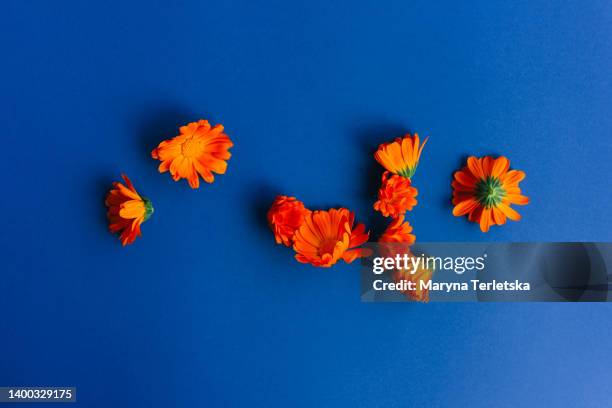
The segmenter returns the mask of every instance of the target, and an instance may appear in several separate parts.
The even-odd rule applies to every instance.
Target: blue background
[[[339,265],[326,270],[295,263],[290,249],[275,245],[264,215],[275,194],[294,194],[312,208],[349,207],[376,232],[385,224],[371,209],[381,170],[371,156],[377,145],[411,130],[430,137],[414,181],[419,190],[419,204],[409,215],[419,241],[612,240],[611,198],[612,4],[608,1],[533,1],[502,2],[360,1],[332,2],[242,1],[38,2],[10,0],[0,6],[2,161],[0,312],[0,385],[77,385],[79,407],[297,406],[500,406],[553,405],[594,406],[606,404],[611,392],[612,307],[608,304],[361,304],[357,265]],[[470,154],[503,154],[528,175],[522,186],[533,203],[519,209],[524,219],[482,235],[476,225],[451,216],[451,175]],[[175,135],[179,125],[201,118],[224,124],[235,145],[227,174],[195,191],[159,173],[149,151],[161,140]],[[125,249],[107,230],[103,197],[122,171],[131,177],[139,191],[153,200],[157,212],[143,227],[144,237]]]

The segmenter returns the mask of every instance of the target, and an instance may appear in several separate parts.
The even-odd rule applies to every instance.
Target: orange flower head
[[[416,238],[414,234],[412,234],[413,228],[408,221],[405,221],[405,215],[400,215],[391,222],[379,239],[379,243],[399,243],[411,245],[415,242]]]
[[[181,127],[179,135],[171,139],[163,141],[151,152],[152,158],[162,161],[158,168],[160,174],[169,171],[175,181],[183,178],[187,179],[191,188],[195,189],[199,187],[199,175],[208,183],[212,183],[214,179],[213,173],[224,174],[227,168],[227,161],[231,156],[229,150],[234,144],[224,132],[224,127],[220,125],[211,126],[207,120],[201,120]]]
[[[290,247],[293,243],[293,238],[296,231],[304,221],[305,217],[309,215],[311,211],[305,207],[303,203],[294,197],[279,195],[274,201],[267,215],[269,225],[274,233],[277,244],[282,244]]]
[[[141,235],[140,225],[148,219],[154,211],[151,201],[139,195],[128,177],[122,174],[125,185],[120,182],[114,182],[113,187],[106,197],[105,204],[108,208],[107,215],[110,231],[114,233],[120,232],[120,239],[123,246],[133,243],[136,238]]]
[[[433,270],[427,268],[420,262],[415,273],[410,273],[413,271],[402,269],[393,271],[392,276],[394,282],[398,283],[404,281],[415,282],[414,290],[408,289],[401,292],[410,299],[421,302],[429,302],[429,291],[426,287],[421,285],[421,282],[426,282],[430,280],[433,274]]]
[[[452,202],[454,206],[453,215],[458,216],[468,215],[468,219],[473,222],[478,222],[482,231],[487,232],[492,225],[504,225],[507,218],[516,221],[521,219],[520,214],[510,207],[511,204],[524,205],[529,204],[529,198],[521,194],[519,184],[525,177],[525,173],[517,170],[509,170],[510,164],[508,159],[502,156],[495,159],[489,155],[479,158],[472,156],[467,159],[467,166],[456,172],[452,181],[453,193]]]
[[[329,267],[334,265],[340,258],[349,263],[358,258],[366,255],[366,249],[358,248],[368,240],[369,235],[363,224],[357,224],[353,229],[354,219],[354,213],[345,208],[339,209],[321,210],[310,213],[305,217],[304,221],[295,234],[293,247],[296,252],[295,258],[302,263],[309,263],[314,266]]]
[[[392,173],[408,178],[412,177],[416,171],[423,148],[428,140],[426,138],[421,145],[418,134],[411,135],[409,132],[402,138],[397,138],[394,142],[381,144],[375,154],[375,159],[386,169]]]
[[[391,174],[387,171],[383,173],[381,187],[378,192],[378,201],[375,202],[374,209],[382,213],[386,217],[396,217],[403,214],[407,211],[410,211],[417,203],[416,197],[418,193],[417,189],[411,185],[410,179],[399,175]]]
[[[385,257],[394,257],[398,254],[402,255],[410,252],[410,246],[414,244],[416,240],[415,234],[412,234],[413,228],[405,219],[404,215],[400,215],[392,221],[378,240],[380,249],[381,255]]]

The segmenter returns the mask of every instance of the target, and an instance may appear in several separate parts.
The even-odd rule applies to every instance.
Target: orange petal
[[[505,204],[499,202],[498,207],[509,219],[510,219],[514,221],[518,221],[521,219],[521,215],[509,206]]]
[[[511,185],[516,184],[523,180],[525,178],[525,174],[523,171],[515,170],[511,170],[506,173],[506,174],[501,176],[501,179],[504,184],[509,184]]]
[[[479,206],[479,202],[472,198],[461,202],[454,207],[453,211],[453,215],[456,216],[461,216],[466,214],[473,210],[477,207]]]
[[[472,156],[470,156],[467,160],[467,165],[469,169],[475,177],[477,179],[483,179],[485,178],[481,165],[479,161],[476,157]]]
[[[495,207],[492,208],[493,221],[498,225],[502,225],[506,223],[506,216],[499,208]]]
[[[145,213],[145,208],[144,203],[140,200],[130,200],[123,203],[120,208],[119,214],[122,218],[127,219],[133,219],[143,217]]]
[[[521,205],[525,205],[529,203],[530,201],[528,197],[518,194],[508,194],[505,198],[507,199],[506,200],[513,204]]]
[[[494,162],[493,158],[490,156],[486,156],[480,159],[480,160],[484,175],[490,175],[492,172],[492,170]]]
[[[417,143],[418,153],[416,159],[417,163],[420,159],[420,157],[422,153],[422,151],[424,147],[427,142],[429,137],[427,137],[425,138],[420,146],[420,148],[418,148],[418,136],[415,132],[415,138],[417,139]]]
[[[119,182],[115,182],[115,187],[125,196],[135,200],[140,200],[141,198],[138,194],[128,188],[121,183]]]
[[[474,186],[477,182],[476,178],[469,172],[467,172],[462,170],[455,172],[454,179],[462,185],[471,188],[475,187]]]
[[[509,168],[509,162],[507,158],[503,156],[501,156],[496,159],[491,171],[491,175],[494,177],[498,177],[498,178],[507,172]]]
[[[491,224],[491,209],[489,208],[484,208],[481,215],[480,220],[480,227],[483,233],[484,232],[488,232]]]

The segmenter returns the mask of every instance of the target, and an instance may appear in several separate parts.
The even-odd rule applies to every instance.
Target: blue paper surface
[[[0,385],[77,386],[77,406],[95,407],[362,406],[602,406],[610,395],[612,308],[607,304],[360,304],[358,265],[339,265],[327,270],[296,263],[290,250],[275,244],[264,217],[275,194],[295,195],[312,208],[349,207],[376,232],[386,223],[372,209],[381,172],[372,155],[378,144],[411,131],[430,138],[413,182],[419,190],[418,205],[408,216],[419,241],[611,241],[612,233],[610,176],[612,171],[611,2],[605,1],[432,2],[428,1],[262,1],[163,1],[57,2],[8,0],[0,5],[2,160],[0,311]],[[528,175],[521,185],[532,204],[518,208],[524,219],[482,234],[477,225],[451,215],[451,174],[472,155],[503,154]],[[149,151],[161,140],[175,136],[179,125],[202,118],[224,124],[235,145],[227,173],[196,191],[158,171]],[[143,238],[125,249],[107,230],[103,198],[122,171],[130,176],[141,193],[153,200],[156,214],[143,226]]]

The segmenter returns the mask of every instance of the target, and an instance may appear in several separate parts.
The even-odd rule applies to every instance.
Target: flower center
[[[321,255],[326,254],[333,254],[334,250],[336,246],[337,242],[335,239],[327,239],[320,245],[320,249],[319,251]]]
[[[486,208],[497,206],[506,195],[506,191],[502,186],[501,182],[498,178],[489,176],[485,179],[480,180],[476,185],[475,192],[476,197],[480,204]]]
[[[201,140],[193,137],[191,137],[182,143],[181,147],[182,155],[189,158],[193,158],[199,156],[202,150],[202,144]]]

